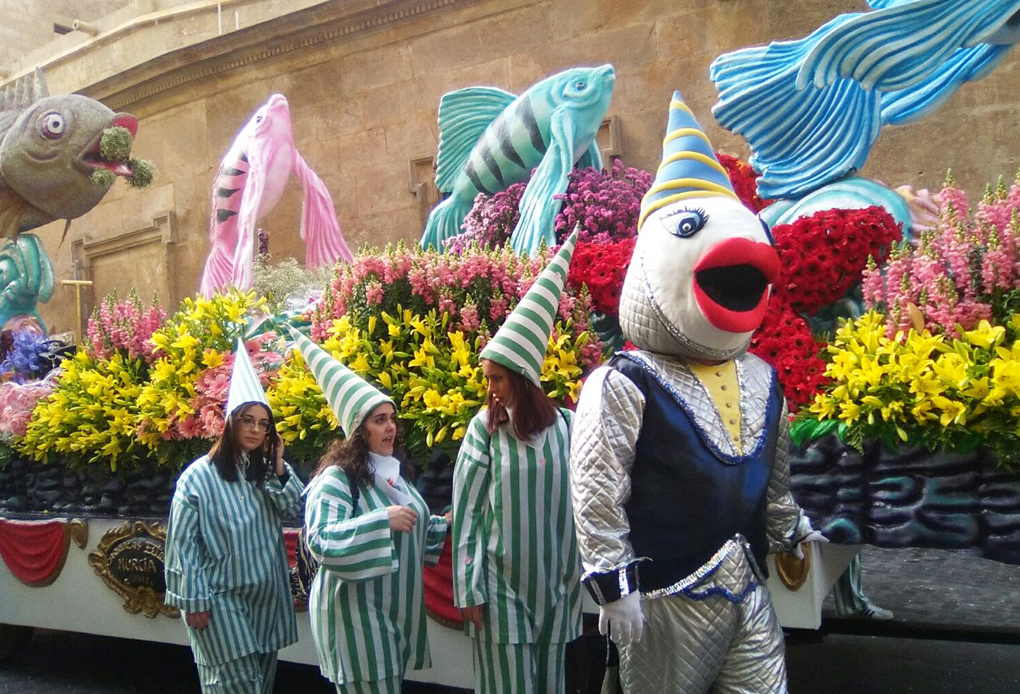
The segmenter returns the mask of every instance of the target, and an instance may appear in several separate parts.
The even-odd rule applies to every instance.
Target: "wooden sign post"
[[[81,310],[81,288],[84,286],[90,286],[94,283],[89,280],[62,280],[61,284],[67,286],[73,286],[75,295],[75,321],[74,325],[75,345],[81,345],[83,332]]]

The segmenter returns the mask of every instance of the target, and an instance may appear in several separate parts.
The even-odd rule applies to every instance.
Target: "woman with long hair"
[[[436,564],[445,541],[449,519],[430,515],[428,507],[408,479],[409,468],[402,459],[402,443],[394,402],[302,335],[294,338],[347,437],[334,443],[320,461],[306,494],[305,527],[308,549],[320,564],[309,595],[311,626],[322,674],[334,683],[339,694],[399,694],[406,669],[419,669],[431,666],[426,634],[422,570],[423,563]]]
[[[571,508],[568,469],[571,412],[557,408],[540,387],[540,371],[577,234],[566,242],[481,354],[481,366],[488,382],[488,407],[472,418],[460,450],[454,473],[453,532],[454,601],[464,614],[468,634],[473,638],[475,692],[553,694],[565,692],[565,644],[581,635],[580,568]]]
[[[183,612],[203,694],[267,694],[273,690],[278,650],[297,641],[297,630],[289,584],[289,569],[280,518],[300,513],[302,484],[284,459],[284,445],[274,427],[273,414],[243,345],[239,340],[229,392],[224,431],[208,454],[193,462],[179,477],[172,502],[165,552],[166,604],[177,607]]]

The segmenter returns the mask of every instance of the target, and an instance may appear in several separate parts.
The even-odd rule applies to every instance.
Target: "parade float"
[[[608,107],[616,73],[608,65],[541,82],[520,96],[490,88],[453,91],[441,104],[437,187],[451,196],[431,214],[422,240],[349,255],[328,193],[294,148],[289,125],[264,134],[255,115],[236,139],[265,152],[285,152],[282,173],[257,169],[258,161],[231,147],[213,186],[209,254],[201,295],[169,308],[131,296],[104,299],[88,324],[87,337],[61,361],[56,345],[13,331],[0,372],[0,491],[0,657],[23,645],[28,625],[186,644],[177,612],[162,604],[165,521],[176,475],[219,434],[235,342],[241,336],[268,395],[291,461],[306,475],[339,428],[308,367],[280,336],[284,325],[295,326],[396,400],[425,498],[437,512],[449,503],[449,472],[466,425],[485,399],[478,354],[566,235],[578,226],[579,241],[541,377],[547,393],[569,407],[575,402],[585,375],[626,344],[618,325],[619,300],[652,174],[602,159],[593,136]],[[1002,561],[1020,563],[1020,490],[1014,459],[1020,383],[1016,378],[1020,315],[1020,183],[993,185],[975,206],[952,184],[933,198],[935,216],[925,230],[913,195],[857,176],[881,128],[928,116],[964,82],[985,76],[1002,60],[1015,37],[1006,26],[1016,11],[999,2],[980,3],[970,34],[952,31],[961,2],[872,1],[873,12],[840,16],[805,39],[727,53],[712,68],[721,99],[713,112],[721,125],[745,136],[753,152],[749,163],[719,154],[740,200],[766,223],[781,259],[781,277],[749,350],[775,367],[793,412],[792,488],[799,503],[833,544],[812,561],[780,559],[769,585],[784,625],[817,628],[822,598],[860,545],[965,549]],[[254,222],[276,204],[291,171],[304,188],[302,227],[310,267],[339,261],[328,279],[260,286]],[[408,678],[469,687],[470,653],[451,602],[449,555],[425,577],[435,666]],[[0,252],[9,255],[2,298],[17,297],[11,315],[27,316],[52,293],[52,269],[27,230],[44,221],[81,215],[87,208],[43,213]],[[871,40],[869,20],[908,35],[937,3],[946,14],[926,41],[891,57],[883,75],[872,74],[846,42]],[[108,172],[144,181],[123,143],[88,157],[93,186],[109,188]],[[306,596],[295,521],[285,534],[294,559],[292,587],[298,610]],[[300,619],[301,641],[280,657],[315,663],[307,619]],[[112,115],[106,120],[135,135],[128,119]],[[764,102],[776,117],[757,120]]]

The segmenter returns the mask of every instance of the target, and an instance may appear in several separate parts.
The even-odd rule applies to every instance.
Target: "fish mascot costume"
[[[619,353],[589,376],[578,401],[570,463],[573,506],[586,587],[600,607],[599,628],[618,644],[620,681],[626,694],[767,693],[787,692],[783,636],[764,583],[768,551],[799,551],[800,542],[822,540],[789,494],[788,409],[773,369],[746,349],[765,312],[771,283],[778,278],[779,263],[768,227],[740,203],[704,132],[678,92],[673,95],[660,167],[653,185],[642,201],[638,238],[620,299],[621,330],[638,349]]]

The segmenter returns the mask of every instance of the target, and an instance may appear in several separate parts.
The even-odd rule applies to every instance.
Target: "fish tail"
[[[458,196],[454,195],[439,203],[430,213],[425,230],[420,241],[420,245],[427,249],[431,247],[441,252],[444,247],[446,240],[460,234],[462,222],[470,211],[472,205],[471,200],[465,203]]]
[[[308,165],[296,150],[294,170],[302,186],[304,193],[300,231],[301,236],[306,244],[306,267],[315,268],[332,265],[341,259],[347,262],[353,261],[353,255],[343,236],[331,196],[324,183]]]

